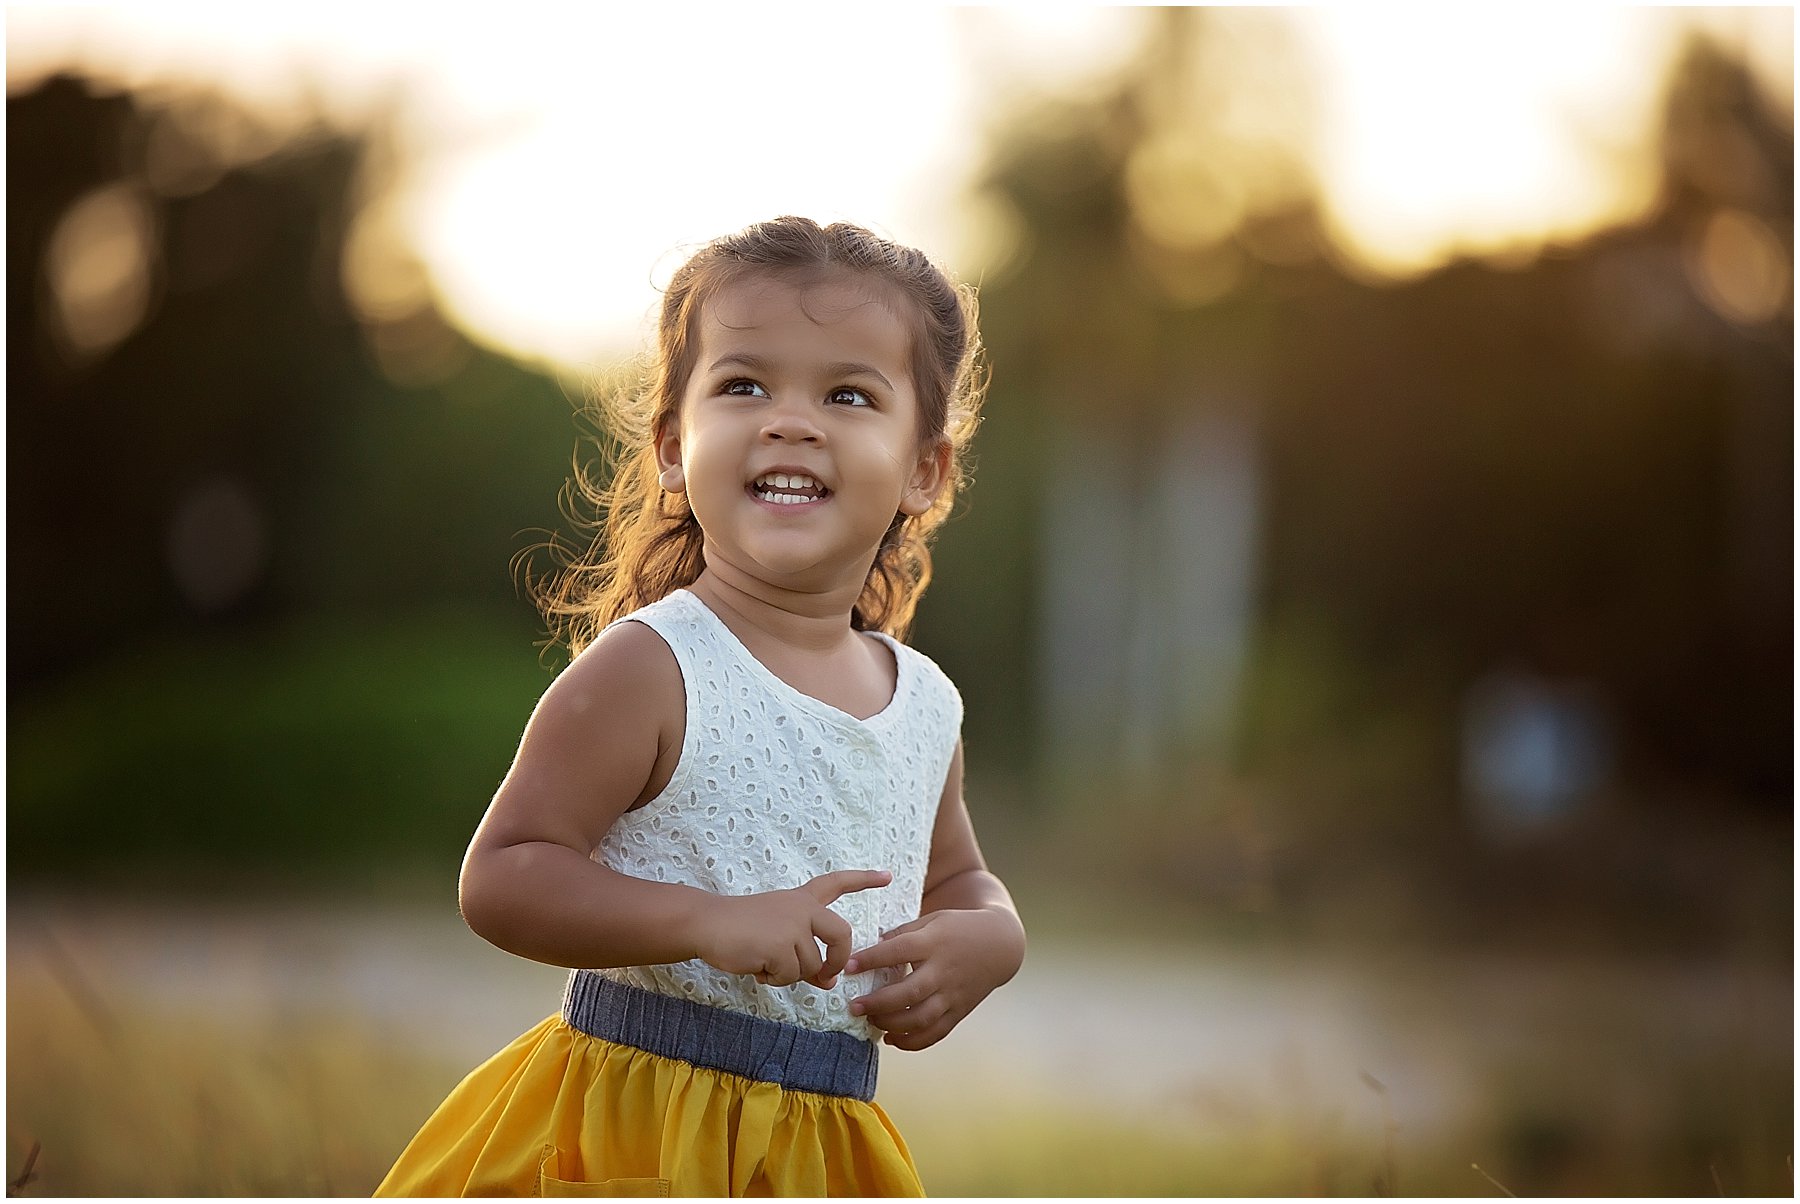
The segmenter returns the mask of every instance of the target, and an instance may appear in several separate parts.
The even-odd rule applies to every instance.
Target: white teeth
[[[811,503],[821,501],[822,496],[781,491],[785,489],[804,488],[805,478],[775,476],[759,480],[755,486],[756,496],[767,502],[784,505],[794,505]],[[790,485],[784,482],[795,482]]]
[[[800,474],[770,473],[757,479],[756,484],[761,489],[798,489],[818,487],[818,482],[809,476]]]

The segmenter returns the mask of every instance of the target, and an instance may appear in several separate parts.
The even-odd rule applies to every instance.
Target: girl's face
[[[693,363],[676,421],[659,436],[656,447],[663,487],[685,492],[702,531],[708,568],[730,567],[773,585],[804,592],[860,591],[883,536],[898,513],[922,514],[931,506],[948,468],[948,444],[920,443],[918,404],[910,371],[911,330],[875,289],[844,275],[798,286],[779,276],[753,276],[720,289],[698,318],[693,339]]]

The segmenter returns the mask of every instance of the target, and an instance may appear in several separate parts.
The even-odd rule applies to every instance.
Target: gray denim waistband
[[[569,978],[562,1009],[563,1019],[583,1033],[661,1056],[797,1090],[868,1100],[874,1099],[878,1061],[877,1045],[844,1032],[818,1031],[661,994],[618,982],[590,970],[575,970]]]

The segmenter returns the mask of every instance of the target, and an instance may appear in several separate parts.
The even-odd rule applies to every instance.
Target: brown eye
[[[749,379],[735,379],[725,383],[719,391],[725,395],[767,397],[769,393],[759,384]]]
[[[838,404],[852,406],[873,406],[873,400],[868,394],[861,390],[847,387],[833,389],[826,398],[828,404]]]

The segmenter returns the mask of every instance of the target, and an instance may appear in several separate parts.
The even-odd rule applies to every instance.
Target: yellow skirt
[[[375,1192],[381,1196],[919,1196],[924,1194],[906,1144],[880,1106],[852,1098],[798,1091],[660,1056],[586,1035],[552,1015],[469,1074],[425,1123]]]

